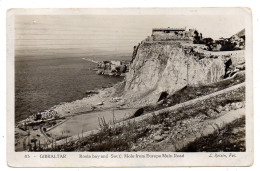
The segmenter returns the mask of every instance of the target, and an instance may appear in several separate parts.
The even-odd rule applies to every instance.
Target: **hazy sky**
[[[55,57],[55,54],[82,55],[86,54],[91,55],[93,54],[100,55],[126,53],[132,53],[133,46],[137,44],[151,34],[153,27],[179,27],[196,28],[199,32],[203,33],[203,37],[211,37],[215,39],[222,37],[229,37],[246,27],[243,17],[235,16],[219,16],[214,15],[202,16],[180,16],[172,15],[163,16],[149,15],[145,16],[135,15],[119,15],[115,16],[111,15],[105,15],[101,16],[97,15],[62,15],[58,16],[48,15],[42,15],[38,16],[30,15],[21,15],[15,17],[15,35],[16,55],[20,55],[53,54]]]

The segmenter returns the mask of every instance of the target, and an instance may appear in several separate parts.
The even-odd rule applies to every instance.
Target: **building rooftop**
[[[183,28],[173,28],[167,27],[169,28],[153,28],[152,31],[166,31],[164,30],[171,31],[184,31],[187,29]]]

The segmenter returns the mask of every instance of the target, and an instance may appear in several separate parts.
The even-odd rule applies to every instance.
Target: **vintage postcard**
[[[7,11],[7,155],[7,162],[10,167],[140,167],[163,166],[251,166],[253,162],[253,130],[252,23],[251,11],[247,8],[119,8],[115,9],[11,9]]]

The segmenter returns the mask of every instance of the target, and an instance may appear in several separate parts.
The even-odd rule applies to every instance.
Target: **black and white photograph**
[[[249,152],[247,135],[248,127],[247,119],[252,117],[252,110],[248,104],[252,99],[247,94],[250,87],[250,74],[251,54],[246,53],[251,49],[248,38],[251,33],[251,27],[247,25],[248,11],[243,8],[216,8],[211,10],[195,8],[176,9],[177,14],[167,13],[167,10],[151,9],[146,13],[141,10],[121,9],[116,13],[108,13],[114,9],[93,10],[89,13],[76,13],[62,14],[51,12],[44,14],[30,13],[30,9],[24,9],[25,13],[18,13],[13,16],[13,58],[14,98],[13,130],[14,143],[10,144],[16,153],[28,152],[130,152],[129,156],[124,154],[113,157],[118,158],[131,158],[132,152],[137,152],[134,158],[163,158],[173,152],[175,157],[182,157],[186,154],[209,153],[215,157],[220,151],[224,154],[241,153]],[[88,153],[81,153],[78,158],[88,158]],[[164,154],[154,154],[149,152],[167,152]],[[80,9],[88,12],[90,9]]]

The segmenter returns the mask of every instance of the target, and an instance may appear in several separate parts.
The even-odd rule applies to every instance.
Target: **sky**
[[[246,27],[245,26],[244,18],[239,16],[223,15],[180,15],[182,16],[174,15],[17,15],[15,18],[15,44],[16,56],[26,56],[49,55],[55,56],[56,55],[82,56],[87,55],[108,55],[131,54],[134,46],[143,40],[152,33],[152,28],[161,27],[178,27],[195,28],[204,35],[202,37],[212,37],[213,39],[217,39],[221,37],[229,37]]]

